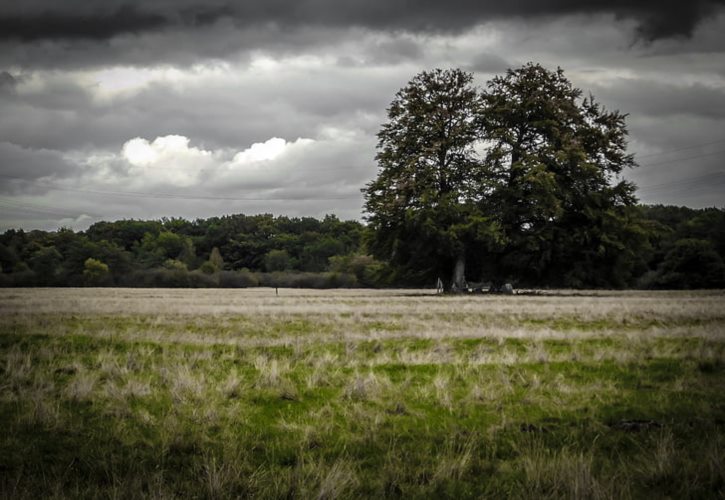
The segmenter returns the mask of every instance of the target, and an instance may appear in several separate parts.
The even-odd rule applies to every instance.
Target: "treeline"
[[[141,287],[236,287],[265,286],[322,288],[335,287],[374,286],[382,265],[361,253],[364,226],[357,221],[340,221],[337,217],[328,215],[324,219],[277,217],[268,214],[250,216],[240,214],[192,221],[176,218],[157,220],[125,220],[95,223],[83,233],[61,228],[57,232],[10,230],[0,236],[0,284],[7,286],[118,286]]]
[[[681,207],[656,205],[638,207],[644,220],[647,224],[647,239],[646,252],[639,258],[643,261],[638,265],[636,274],[628,285],[644,288],[675,289],[712,288],[725,288],[725,210],[716,208],[696,209]]]
[[[404,275],[367,255],[365,226],[355,221],[342,221],[328,214],[324,219],[277,217],[268,214],[249,216],[240,214],[192,221],[175,218],[150,221],[130,220],[96,223],[83,233],[61,228],[56,232],[9,230],[0,235],[0,286],[114,286],[145,287],[240,287],[263,286],[326,288],[335,287],[432,286],[431,276]],[[658,205],[636,207],[647,244],[637,241],[638,252],[631,253],[629,265],[605,269],[591,269],[587,280],[560,284],[573,287],[610,286],[645,288],[725,288],[725,209],[697,209]],[[469,281],[485,281],[486,277],[468,276]],[[525,283],[545,287],[551,283]],[[629,255],[624,247],[621,255]]]

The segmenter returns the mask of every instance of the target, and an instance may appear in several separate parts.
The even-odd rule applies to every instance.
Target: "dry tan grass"
[[[444,314],[483,315],[519,319],[534,317],[576,317],[586,320],[605,318],[616,321],[638,316],[655,318],[697,317],[703,320],[722,317],[725,293],[716,291],[665,291],[661,292],[615,291],[553,291],[537,296],[492,296],[470,295],[440,297],[429,291],[349,289],[333,290],[281,289],[278,297],[272,289],[169,289],[69,288],[61,289],[28,288],[24,289],[0,289],[0,311],[3,315],[24,313],[111,314],[150,314],[161,318],[165,315],[246,315],[261,316],[268,314],[277,317],[298,314],[349,315],[355,320],[384,312],[390,315],[419,316],[422,323],[434,316]]]
[[[269,289],[238,290],[22,289],[0,291],[0,326],[8,343],[0,358],[0,399],[10,410],[12,428],[29,440],[37,430],[47,436],[102,436],[109,445],[104,453],[84,455],[87,465],[102,461],[95,473],[109,481],[108,497],[179,496],[174,487],[192,476],[198,497],[329,498],[360,496],[372,482],[380,494],[437,497],[458,483],[478,484],[490,480],[494,491],[520,497],[582,498],[631,497],[641,479],[662,484],[690,483],[713,492],[723,484],[723,439],[720,432],[722,371],[725,361],[725,297],[722,292],[623,292],[563,293],[546,296],[444,296],[401,290],[281,290],[278,297]],[[172,464],[181,457],[191,465],[178,475],[171,469],[149,471],[146,484],[135,482],[137,449],[149,464]],[[622,418],[653,418],[658,424],[634,437],[616,428],[621,407]],[[117,442],[129,446],[128,475],[102,457],[125,450]],[[635,456],[622,458],[609,454],[621,440]],[[701,422],[703,438],[691,444],[694,422]],[[677,449],[685,445],[695,452],[688,463]],[[382,453],[372,471],[367,453]],[[563,435],[557,447],[545,440]],[[506,484],[496,484],[498,475],[508,476]],[[389,471],[377,468],[381,458]],[[643,447],[632,449],[632,438]]]
[[[338,460],[329,468],[322,479],[317,497],[318,500],[326,500],[335,499],[341,497],[345,492],[356,484],[358,480],[356,475],[351,465],[347,462],[343,460]]]
[[[200,290],[136,289],[4,289],[0,291],[0,325],[13,330],[55,336],[82,335],[111,340],[121,335],[125,341],[198,345],[235,345],[241,348],[287,346],[301,353],[305,346],[344,342],[353,347],[361,341],[385,341],[405,338],[439,341],[443,339],[491,339],[501,342],[507,339],[570,340],[624,336],[635,346],[640,339],[692,337],[714,340],[725,340],[725,294],[721,292],[573,292],[534,296],[438,296],[426,291],[394,290],[338,290],[330,291],[283,289],[278,296],[270,289]],[[472,359],[460,359],[443,346],[440,350],[383,352],[369,362],[370,366],[392,362],[418,364],[464,362],[476,364],[562,361],[562,356],[539,347],[524,353],[498,353],[494,358],[480,351]],[[109,376],[119,376],[143,363],[147,355],[139,353],[138,359],[129,359],[125,366],[103,366]],[[596,353],[599,358],[627,361],[627,351],[609,352],[603,348]],[[310,378],[311,387],[325,382],[324,377],[320,374]],[[8,360],[12,372],[20,368],[15,360]]]

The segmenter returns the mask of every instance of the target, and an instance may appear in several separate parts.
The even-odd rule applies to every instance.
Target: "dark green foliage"
[[[635,209],[634,185],[617,177],[625,169],[634,166],[633,157],[626,153],[625,115],[604,110],[591,96],[583,99],[581,90],[573,87],[559,68],[555,73],[535,64],[528,64],[491,81],[483,93],[485,102],[483,138],[490,146],[484,158],[488,173],[495,181],[495,186],[487,200],[487,213],[492,213],[501,226],[505,243],[499,250],[488,254],[486,274],[499,281],[512,278],[523,282],[573,286],[623,286],[629,281],[647,237]]]
[[[143,233],[138,241],[130,242],[131,252],[108,240],[93,240],[87,234],[64,229],[54,232],[8,230],[0,236],[0,286],[90,286],[213,286],[230,287],[269,286],[372,286],[431,285],[430,268],[422,267],[437,251],[421,234],[434,239],[436,229],[429,232],[424,219],[410,227],[420,231],[397,249],[408,260],[409,266],[394,266],[361,253],[362,224],[349,221],[278,218],[263,216],[230,216],[228,222],[238,219],[252,230],[256,225],[250,221],[265,221],[272,226],[271,236],[253,246],[267,250],[263,253],[250,252],[245,259],[261,263],[250,268],[226,263],[229,244],[216,251],[200,235],[206,221],[198,220],[185,225],[174,219],[188,234],[161,237],[162,245],[157,244],[162,233]],[[566,266],[567,260],[544,280],[534,274],[522,276],[520,283],[568,286],[671,288],[708,288],[725,286],[723,275],[723,231],[725,211],[721,209],[692,209],[683,207],[639,206],[621,209],[618,216],[603,214],[600,222],[605,228],[601,231],[594,225],[589,228],[590,234],[615,234],[618,243],[606,252],[587,247]],[[85,264],[89,258],[108,265],[108,273],[101,280],[89,278]],[[483,273],[487,264],[480,254],[471,251],[467,254],[469,274]],[[202,251],[194,260],[185,259],[189,247],[210,247],[207,261]],[[284,256],[288,256],[273,268],[263,267],[266,255]],[[128,221],[102,224],[108,234],[113,234],[114,223],[126,228]],[[313,261],[315,267],[335,274],[302,272]],[[255,237],[230,233],[227,240],[247,238],[251,241]],[[277,269],[283,273],[262,274],[263,269]],[[161,258],[178,250],[176,258]],[[327,239],[316,240],[321,230]],[[563,241],[570,235],[556,233]],[[153,225],[136,221],[142,228]],[[148,270],[150,259],[157,263]],[[331,249],[341,252],[329,256]],[[211,225],[220,219],[209,219]],[[156,253],[160,246],[164,254]]]
[[[219,272],[219,287],[224,288],[243,288],[259,286],[259,280],[256,275],[246,270],[239,271],[223,271]]]
[[[101,241],[105,240],[113,243],[127,250],[131,250],[135,245],[139,243],[146,233],[157,235],[163,227],[161,222],[157,221],[123,220],[112,222],[99,222],[92,225],[85,233],[91,241]]]
[[[32,286],[36,285],[69,286],[220,287],[276,286],[342,287],[374,284],[376,276],[372,271],[339,269],[330,269],[330,258],[355,255],[360,257],[362,225],[354,221],[340,221],[336,216],[327,216],[323,219],[276,217],[265,215],[248,216],[241,214],[191,222],[177,218],[158,221],[122,221],[96,223],[83,234],[64,229],[54,232],[10,230],[0,236],[0,286]],[[96,262],[107,267],[103,272]],[[275,273],[263,274],[265,270]]]
[[[18,257],[15,252],[14,249],[0,243],[0,271],[5,272],[10,272],[19,261]]]
[[[472,75],[456,70],[422,72],[397,94],[388,111],[388,118],[378,135],[378,177],[364,189],[369,222],[368,245],[374,256],[390,263],[392,281],[431,285],[439,277],[462,283],[464,267],[470,281],[512,282],[521,286],[595,287],[660,286],[679,288],[723,286],[721,264],[725,253],[725,211],[714,208],[700,211],[673,207],[636,207],[635,186],[620,177],[625,169],[636,166],[632,155],[627,153],[625,114],[604,109],[592,96],[586,97],[568,81],[561,69],[550,71],[537,64],[530,63],[492,79],[482,91],[472,87]],[[677,242],[683,239],[700,239],[700,247]]]
[[[213,274],[219,271],[219,269],[214,266],[210,261],[205,261],[199,268],[200,271],[206,274]]]
[[[639,280],[639,286],[647,288],[716,288],[725,286],[725,271],[722,266],[725,261],[725,210],[716,208],[700,209],[659,205],[639,207],[643,216],[650,224],[650,239],[652,248],[647,261],[648,270]]]
[[[211,252],[209,258],[208,262],[217,270],[222,270],[224,267],[224,261],[218,248],[214,247]]]
[[[366,287],[372,287],[382,282],[382,275],[385,270],[384,264],[367,255],[348,255],[346,256],[334,256],[330,258],[330,270],[336,273],[348,274],[355,276],[357,283]]]
[[[264,269],[269,272],[288,270],[291,266],[290,257],[286,250],[271,250],[265,255],[264,262]]]
[[[259,285],[268,287],[301,288],[347,288],[357,286],[357,281],[355,275],[332,272],[319,273],[297,272],[274,272],[270,273],[257,273],[256,275],[259,281]]]
[[[716,288],[725,286],[725,266],[722,259],[715,250],[713,245],[710,241],[691,238],[677,240],[658,268],[652,285],[661,288]]]
[[[461,287],[463,279],[462,270],[472,249],[494,245],[498,238],[497,226],[486,215],[481,204],[489,189],[489,180],[476,156],[475,145],[479,135],[482,102],[472,83],[472,75],[456,69],[422,72],[397,93],[388,111],[388,121],[378,134],[378,177],[364,189],[370,229],[370,247],[374,255],[397,266],[402,275],[432,282],[439,276],[444,277],[450,286]]]
[[[87,284],[91,286],[102,286],[112,284],[109,271],[109,266],[99,260],[92,258],[87,258],[84,264],[84,268],[83,275]]]
[[[56,279],[59,274],[62,256],[55,247],[40,247],[31,254],[29,261],[30,268],[36,275],[38,280],[41,285],[52,285],[56,283]]]

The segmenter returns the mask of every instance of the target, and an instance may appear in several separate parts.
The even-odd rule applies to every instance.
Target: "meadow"
[[[426,290],[339,290],[241,289],[170,290],[162,289],[0,289],[0,495],[4,498],[369,498],[723,498],[725,494],[725,294],[721,292],[549,292],[538,295],[494,296],[438,296]]]

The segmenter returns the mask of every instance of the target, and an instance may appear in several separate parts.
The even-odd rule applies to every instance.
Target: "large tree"
[[[378,177],[364,188],[371,238],[367,245],[375,256],[390,261],[407,279],[430,280],[440,275],[451,288],[463,288],[466,257],[483,242],[495,239],[495,229],[481,211],[481,201],[487,192],[481,163],[475,149],[480,130],[481,104],[480,94],[472,83],[472,75],[457,69],[437,70],[420,73],[398,92],[388,110],[388,120],[378,134]]]
[[[466,263],[474,264],[472,275],[496,282],[510,281],[571,285],[624,285],[638,264],[636,246],[646,243],[646,234],[638,222],[633,185],[619,177],[623,170],[636,164],[627,152],[625,114],[605,110],[591,97],[586,97],[566,79],[561,69],[549,71],[537,64],[528,64],[491,80],[481,93],[472,84],[472,75],[458,70],[422,72],[398,93],[388,110],[388,120],[378,134],[378,176],[364,190],[371,233],[370,249],[379,258],[387,259],[399,269],[428,278],[434,275],[450,277],[451,288],[461,288]]]
[[[537,64],[530,63],[491,80],[483,94],[485,105],[482,134],[486,142],[485,170],[495,183],[491,196],[487,198],[485,211],[499,222],[506,243],[499,251],[489,254],[487,274],[495,280],[514,279],[527,282],[573,286],[596,285],[623,285],[637,264],[637,248],[646,241],[646,234],[637,219],[635,186],[620,176],[624,169],[635,166],[633,156],[627,153],[625,115],[617,111],[607,111],[591,96],[582,98],[582,91],[572,86],[561,69],[550,71]]]

